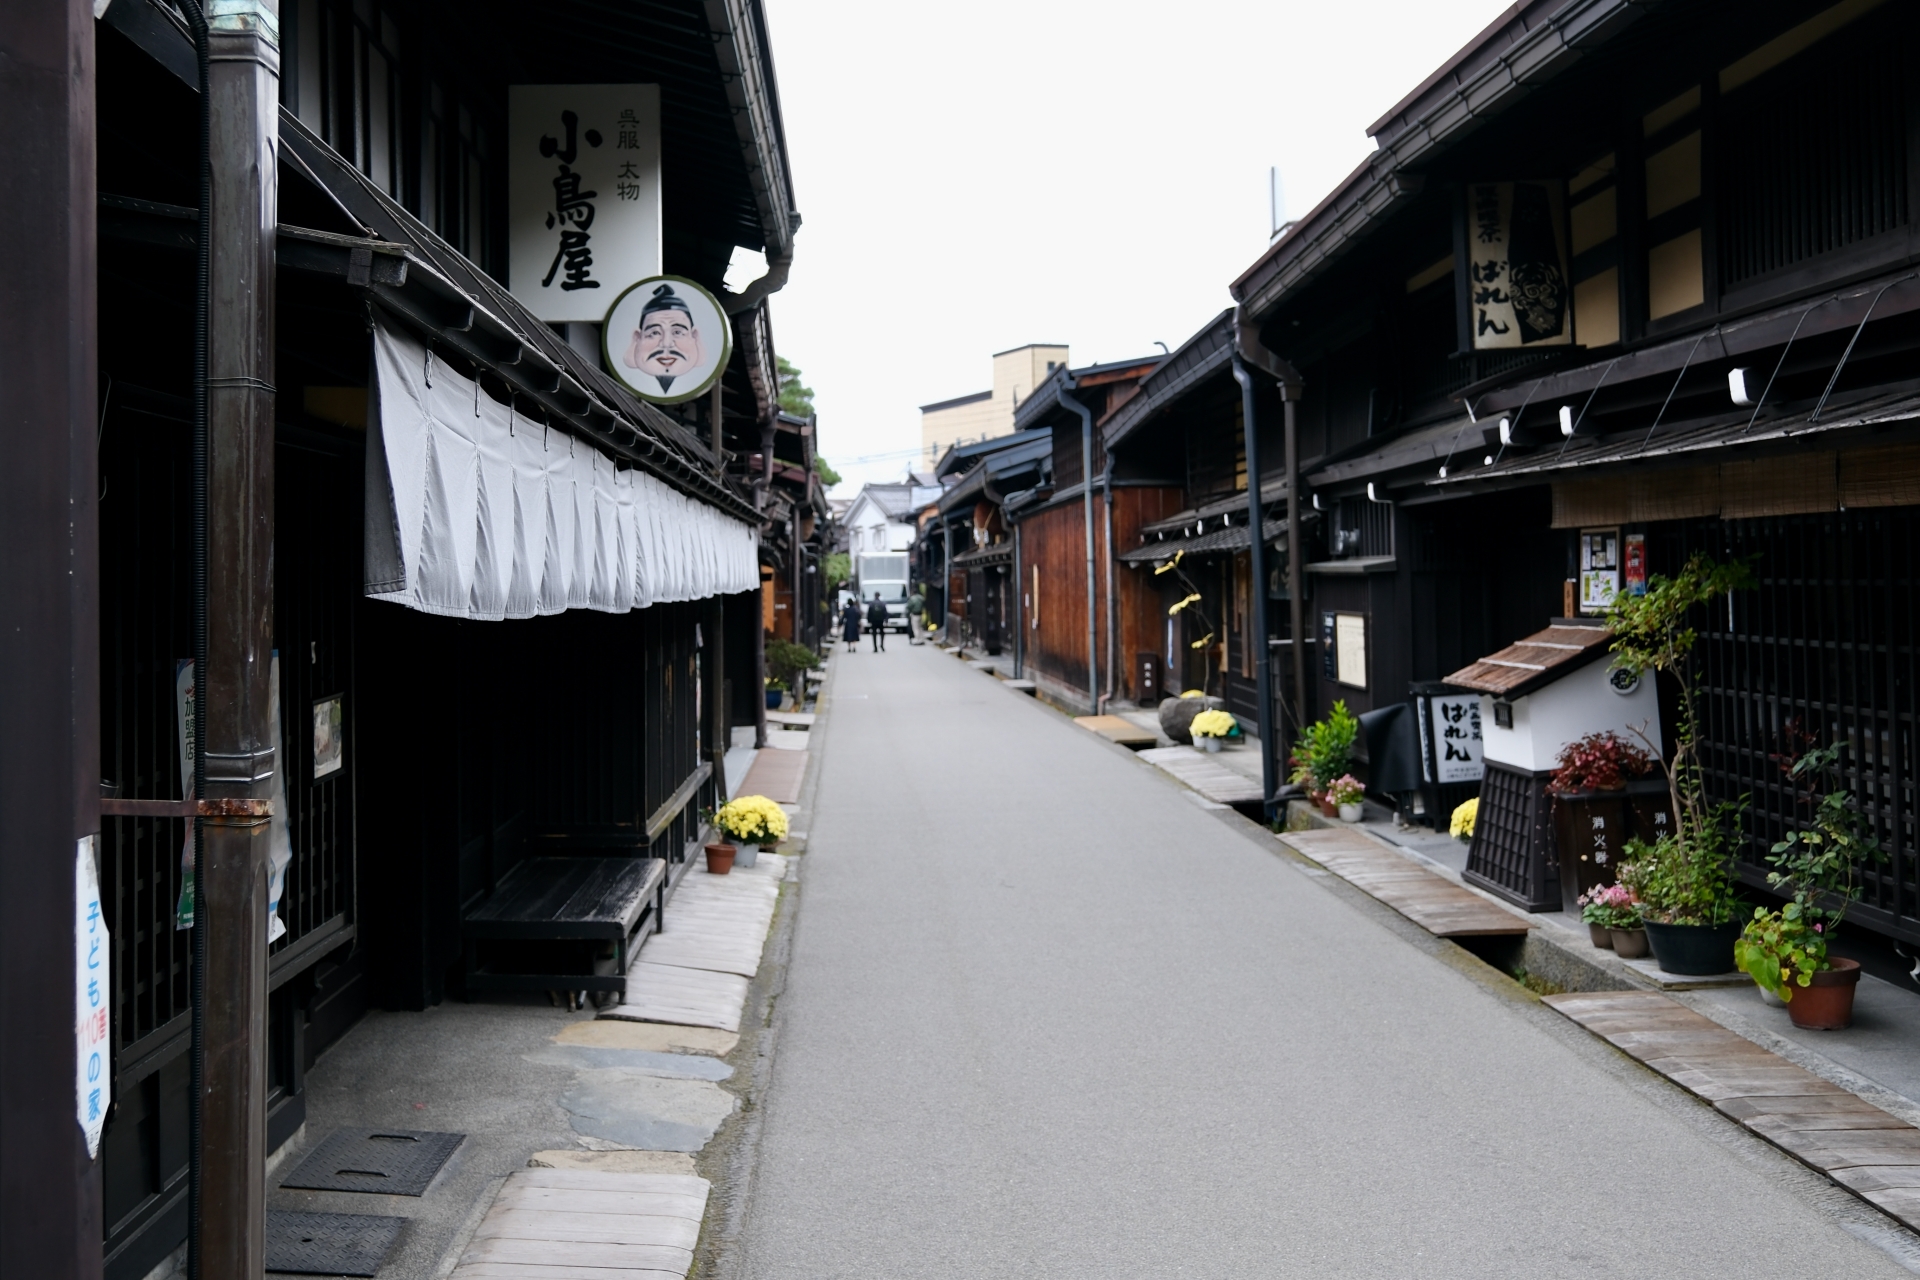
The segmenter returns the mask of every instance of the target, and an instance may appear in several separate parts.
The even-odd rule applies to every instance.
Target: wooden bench
[[[628,972],[647,933],[661,931],[671,882],[669,858],[679,862],[679,851],[662,848],[658,857],[642,852],[657,846],[713,775],[711,763],[701,763],[648,818],[644,825],[534,830],[526,839],[527,856],[507,871],[487,897],[463,911],[461,928],[468,991],[566,991],[570,995],[589,992],[624,997]]]
[[[628,970],[647,933],[660,931],[664,912],[667,862],[659,857],[529,857],[513,867],[487,899],[465,914],[462,925],[468,991],[539,991],[602,992],[624,997]],[[482,955],[482,943],[489,942],[612,944],[612,972],[600,973],[599,955],[590,954],[585,964],[562,971],[515,965],[502,968]],[[552,954],[561,948],[550,948],[538,954]]]

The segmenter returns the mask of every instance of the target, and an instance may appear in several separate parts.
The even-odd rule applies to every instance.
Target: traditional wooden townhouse
[[[1083,710],[1125,694],[1120,655],[1137,636],[1122,637],[1120,619],[1137,614],[1127,585],[1115,578],[1113,550],[1130,544],[1143,513],[1158,514],[1152,497],[1110,469],[1101,439],[1102,425],[1135,394],[1140,380],[1159,364],[1158,356],[1071,369],[1059,365],[1018,405],[1014,434],[947,450],[935,473],[952,481],[940,501],[927,556],[948,554],[940,577],[947,583],[949,632],[994,654],[1010,655],[1014,671],[1061,705]]]
[[[1272,246],[1231,288],[1263,342],[1299,370],[1300,481],[1324,529],[1306,566],[1320,703],[1338,695],[1359,709],[1387,706],[1561,617],[1595,619],[1616,592],[1637,592],[1697,551],[1751,560],[1759,584],[1699,613],[1706,771],[1714,797],[1750,799],[1741,875],[1764,887],[1764,855],[1792,818],[1793,797],[1778,765],[1802,735],[1847,745],[1848,781],[1893,859],[1865,872],[1866,898],[1853,918],[1891,943],[1920,943],[1920,848],[1916,848],[1914,553],[1920,492],[1919,275],[1920,91],[1908,70],[1920,41],[1920,13],[1880,2],[1539,0],[1512,8],[1372,127],[1377,152]],[[1541,897],[1520,866],[1482,869],[1519,901]]]
[[[759,704],[764,565],[801,581],[823,509],[811,470],[811,425],[779,417],[767,299],[785,280],[797,226],[771,55],[759,0],[519,4],[495,0],[96,0],[0,7],[0,105],[17,189],[0,210],[19,251],[0,268],[4,442],[0,511],[10,542],[0,581],[13,616],[0,666],[0,888],[19,918],[0,945],[0,1238],[23,1275],[138,1279],[191,1235],[202,1275],[261,1274],[265,1162],[303,1123],[305,1070],[370,1007],[408,1009],[511,990],[617,991],[624,952],[542,936],[507,943],[483,924],[535,879],[577,874],[668,895],[722,781],[729,704]],[[738,294],[721,283],[737,253],[764,254],[765,274]]]

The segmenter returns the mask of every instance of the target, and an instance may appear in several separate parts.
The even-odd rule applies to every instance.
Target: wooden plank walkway
[[[536,1168],[510,1174],[448,1280],[683,1280],[690,1268],[711,1185],[698,1176]]]
[[[738,795],[761,795],[782,804],[797,804],[809,754],[806,750],[770,750],[759,750],[740,787]]]
[[[1139,757],[1170,774],[1209,800],[1225,804],[1260,804],[1264,798],[1258,782],[1215,762],[1205,754],[1186,746],[1177,745],[1169,747],[1152,747],[1138,752]]]
[[[1074,722],[1082,727],[1121,745],[1133,748],[1154,746],[1159,740],[1158,735],[1144,729],[1121,716],[1108,714],[1075,717]]]
[[[1522,935],[1535,926],[1525,918],[1478,895],[1386,847],[1361,832],[1349,829],[1321,829],[1286,833],[1280,838],[1294,849],[1388,905],[1439,937]]]
[[[666,930],[649,937],[638,957],[640,962],[736,974],[749,978],[756,974],[779,896],[779,886],[785,872],[786,858],[764,852],[753,869],[735,868],[728,876],[712,876],[698,869],[685,875],[667,914]]]
[[[601,1018],[715,1028],[738,1032],[750,979],[757,973],[785,874],[787,858],[763,852],[754,868],[736,868],[727,876],[713,876],[697,868],[685,874],[666,914],[664,931],[650,936],[629,973],[624,1003],[602,1012]]]
[[[1726,1115],[1914,1229],[1920,1230],[1920,1130],[1658,992],[1597,992],[1546,996],[1544,1003],[1709,1103]]]

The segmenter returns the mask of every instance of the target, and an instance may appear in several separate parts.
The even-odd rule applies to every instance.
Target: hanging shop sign
[[[602,332],[605,368],[642,399],[658,403],[678,403],[706,394],[723,374],[730,356],[732,337],[727,315],[713,294],[694,282],[679,276],[655,276],[635,283],[618,295],[605,314]]]
[[[608,301],[637,280],[658,274],[662,266],[662,241],[659,86],[655,85],[522,85],[509,87],[508,151],[510,289],[543,322],[597,322],[606,314]]]
[[[1473,350],[1566,345],[1574,342],[1563,185],[1556,181],[1513,181],[1468,184],[1466,213],[1469,254],[1466,275]]]

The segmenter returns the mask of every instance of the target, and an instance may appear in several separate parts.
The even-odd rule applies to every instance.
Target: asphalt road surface
[[[816,753],[819,781],[744,1228],[728,1271],[754,1279],[842,1277],[1673,1277],[1902,1276],[1914,1236],[1527,997],[1514,985],[1332,879],[1282,855],[1273,839],[1234,815],[1207,811],[1158,771],[936,649],[838,655]]]

